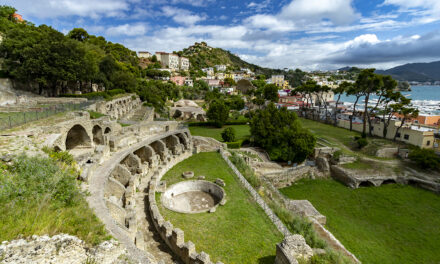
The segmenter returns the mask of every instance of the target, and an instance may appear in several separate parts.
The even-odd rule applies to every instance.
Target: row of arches
[[[103,132],[103,128],[98,125],[93,126],[92,131],[92,140],[90,137],[85,128],[81,125],[77,124],[72,127],[67,133],[65,142],[66,150],[71,150],[77,148],[87,148],[92,146],[92,141],[96,145],[100,145],[105,144],[104,135],[111,133],[111,127],[106,127]]]
[[[370,181],[363,181],[358,184],[358,187],[369,187],[380,186],[386,184],[396,184],[397,182],[393,179],[388,179],[381,182],[375,184],[374,182]]]

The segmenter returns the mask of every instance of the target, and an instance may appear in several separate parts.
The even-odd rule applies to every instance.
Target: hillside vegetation
[[[60,233],[67,233],[78,237],[91,245],[95,245],[111,237],[106,233],[104,226],[89,207],[76,179],[78,174],[71,166],[73,159],[67,152],[50,152],[50,158],[21,156],[14,159],[11,164],[0,162],[0,241],[15,239],[20,235],[25,237],[34,235],[54,235]]]

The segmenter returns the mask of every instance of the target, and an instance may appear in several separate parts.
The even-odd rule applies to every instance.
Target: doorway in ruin
[[[76,125],[71,128],[67,134],[66,139],[65,146],[66,144],[66,150],[69,150],[77,148],[91,147],[91,140],[84,127],[80,125]]]
[[[111,133],[111,128],[109,127],[107,127],[104,132],[104,134],[108,134]]]
[[[105,144],[104,143],[103,135],[102,131],[102,128],[100,126],[96,125],[93,128],[92,132],[93,136],[93,140],[94,144],[99,145]]]

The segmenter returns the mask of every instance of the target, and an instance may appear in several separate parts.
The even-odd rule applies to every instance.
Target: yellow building
[[[434,136],[434,131],[432,128],[409,124],[405,124],[399,131],[397,135],[396,140],[417,146],[421,148],[431,148],[431,149],[435,147],[436,140]],[[397,130],[402,121],[392,120],[388,128],[386,138],[393,140]],[[383,137],[384,122],[377,121],[372,124],[373,127],[372,134],[379,137]],[[344,128],[349,129],[351,123],[347,120],[338,120],[338,126]],[[364,131],[363,130],[363,124],[359,123],[353,123],[353,130],[360,132]],[[369,126],[367,123],[366,127],[366,131],[369,132]]]

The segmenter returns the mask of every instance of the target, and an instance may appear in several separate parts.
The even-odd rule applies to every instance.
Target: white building
[[[226,67],[227,69],[226,65],[215,65],[215,67],[217,70],[218,71],[226,71]]]
[[[141,58],[148,58],[152,57],[152,54],[150,52],[146,51],[139,51],[138,53],[138,57]]]
[[[168,68],[172,70],[178,70],[179,68],[179,57],[177,54],[161,52],[156,52],[155,54],[157,58],[157,60],[161,62],[163,66]]]
[[[209,68],[203,68],[202,71],[204,72],[209,76],[215,75],[214,74],[214,69],[211,67],[207,67]]]
[[[188,86],[193,87],[194,84],[192,79],[188,78],[185,80],[185,85]]]
[[[181,70],[188,71],[189,69],[190,63],[188,58],[184,57],[179,57],[179,67]]]

